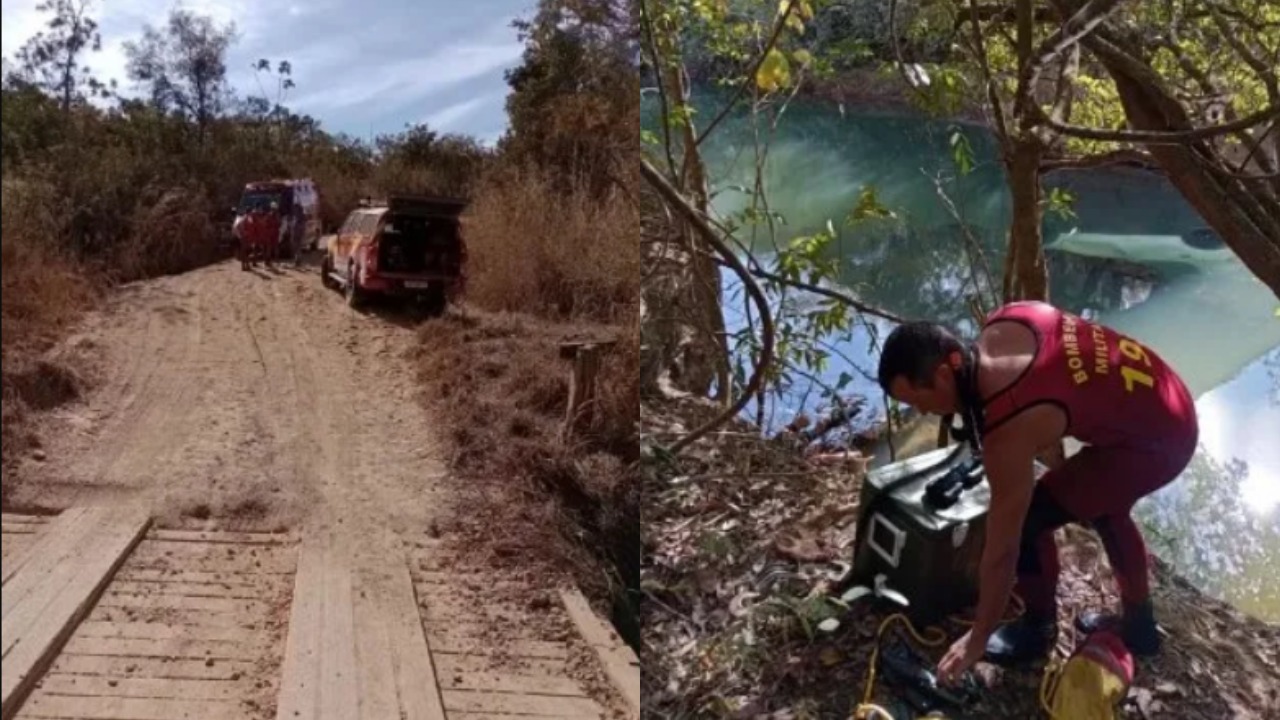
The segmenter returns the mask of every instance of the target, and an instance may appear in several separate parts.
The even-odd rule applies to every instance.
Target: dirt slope
[[[202,525],[207,519],[224,527],[267,530],[301,527],[305,521],[339,517],[350,528],[389,529],[400,535],[421,534],[440,513],[442,466],[406,355],[416,340],[412,323],[352,312],[336,294],[323,290],[313,270],[244,271],[229,263],[125,288],[83,322],[81,329],[52,354],[55,362],[85,376],[91,389],[84,398],[44,413],[36,433],[39,446],[21,463],[18,485],[6,499],[6,506],[63,508],[76,503],[149,502],[163,524]]]

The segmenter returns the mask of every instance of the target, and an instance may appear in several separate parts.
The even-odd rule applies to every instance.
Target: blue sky
[[[223,23],[234,21],[240,38],[228,54],[229,77],[238,94],[259,93],[252,66],[257,59],[290,60],[296,85],[285,100],[292,109],[318,118],[327,130],[367,138],[373,133],[398,132],[408,123],[425,122],[437,130],[469,134],[491,143],[506,129],[504,71],[518,64],[523,48],[510,21],[532,15],[537,0],[474,0],[467,2],[428,0],[222,0],[184,5]],[[124,42],[139,37],[145,23],[162,26],[175,0],[97,0],[93,6],[103,36],[103,51],[91,56],[90,65],[101,78],[116,78],[127,93],[130,89],[125,73]],[[0,14],[0,54],[8,58],[46,22],[34,8],[40,0],[4,0]]]

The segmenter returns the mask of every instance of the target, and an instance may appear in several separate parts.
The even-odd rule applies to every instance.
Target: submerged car
[[[460,217],[467,205],[467,200],[439,197],[393,196],[384,203],[371,204],[351,212],[337,234],[328,242],[322,262],[321,277],[326,287],[342,290],[351,306],[359,306],[375,295],[411,298],[422,302],[434,315],[443,312],[449,303],[460,296],[465,286],[466,246]]]

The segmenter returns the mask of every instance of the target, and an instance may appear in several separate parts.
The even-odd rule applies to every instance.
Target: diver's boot
[[[1125,604],[1123,617],[1110,613],[1091,611],[1083,613],[1076,618],[1075,626],[1078,631],[1087,634],[1106,629],[1118,629],[1128,649],[1136,655],[1146,657],[1158,655],[1161,645],[1161,639],[1154,616],[1153,602],[1149,599],[1141,603],[1131,605]]]
[[[1057,637],[1057,626],[1052,616],[1042,617],[1030,615],[1025,615],[1015,621],[1002,625],[989,638],[986,646],[985,659],[993,663],[1004,666],[1015,666],[1024,665],[1045,657],[1056,643]]]

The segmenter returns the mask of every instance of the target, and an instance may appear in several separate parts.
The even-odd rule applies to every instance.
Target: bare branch
[[[937,195],[947,211],[958,224],[967,243],[966,254],[970,261],[970,271],[973,277],[974,286],[979,302],[986,308],[994,309],[999,303],[996,297],[990,298],[992,302],[989,306],[978,276],[979,262],[985,276],[987,289],[994,294],[995,287],[990,265],[979,241],[975,236],[952,199],[946,192],[939,177],[931,177]]]
[[[1235,169],[1235,173],[1241,173],[1249,164],[1268,137],[1280,127],[1280,122],[1274,122],[1255,139],[1251,139],[1250,143],[1252,146],[1244,159]]]
[[[1238,33],[1228,24],[1222,14],[1214,5],[1210,3],[1209,11],[1222,36],[1232,48],[1251,69],[1255,72],[1266,87],[1269,101],[1273,104],[1280,102],[1280,88],[1277,84],[1276,70],[1247,48],[1239,37]]]
[[[641,173],[645,179],[703,238],[707,244],[716,250],[722,260],[742,279],[745,289],[755,302],[760,313],[761,333],[760,351],[751,376],[741,395],[714,419],[690,432],[667,449],[675,455],[692,443],[736,416],[751,400],[763,383],[765,373],[773,361],[774,347],[774,328],[772,314],[765,295],[741,261],[709,225],[704,215],[700,212],[646,159],[641,158]]]
[[[998,94],[994,77],[990,67],[988,55],[979,20],[977,0],[970,0],[970,11],[972,18],[972,29],[973,39],[984,81],[988,101],[991,105],[999,135],[998,139],[1004,152],[1008,154],[1012,151],[1008,145],[1010,138],[1003,103]]]
[[[1021,68],[1018,94],[1014,110],[1015,117],[1022,117],[1023,104],[1031,101],[1035,85],[1044,68],[1064,51],[1076,44],[1101,24],[1119,4],[1120,0],[1090,0],[1066,21],[1061,28],[1043,41],[1031,59]],[[1026,42],[1030,42],[1032,17],[1030,13],[1019,13],[1019,21],[1028,27],[1019,29],[1019,36],[1021,40],[1025,32]]]
[[[751,269],[750,273],[756,277],[786,285],[842,302],[862,313],[901,324],[909,321],[889,311],[881,309],[858,300],[847,294],[817,285],[790,279],[763,269],[757,266]]]
[[[1153,157],[1147,152],[1136,149],[1122,149],[1113,151],[1079,157],[1068,158],[1046,159],[1042,161],[1041,166],[1045,172],[1074,169],[1090,169],[1112,165],[1123,164],[1139,165],[1146,168],[1155,168],[1159,166]]]
[[[1074,83],[1079,67],[1081,51],[1078,44],[1071,47],[1071,55],[1063,58],[1055,92],[1055,100],[1050,115],[1054,120],[1061,122],[1068,122],[1071,105],[1074,98]]]
[[[642,25],[647,39],[647,43],[657,77],[662,129],[664,137],[664,147],[670,174],[676,176],[677,170],[672,147],[672,139],[669,124],[669,106],[666,94],[664,71],[662,64],[664,59],[659,50],[648,10],[648,3],[644,0],[639,0],[639,5]]]
[[[771,51],[776,45],[786,22],[800,0],[789,0],[785,8],[780,14],[773,28],[771,36],[747,75],[739,86],[730,100],[713,119],[698,137],[695,144],[699,146],[729,113],[741,98],[746,89],[753,81]]]
[[[1063,134],[1084,139],[1142,144],[1163,145],[1187,144],[1247,129],[1280,117],[1280,106],[1273,106],[1233,122],[1191,130],[1166,132],[1119,130],[1108,130],[1068,124],[1055,121],[1037,109],[1041,121],[1053,129]]]

